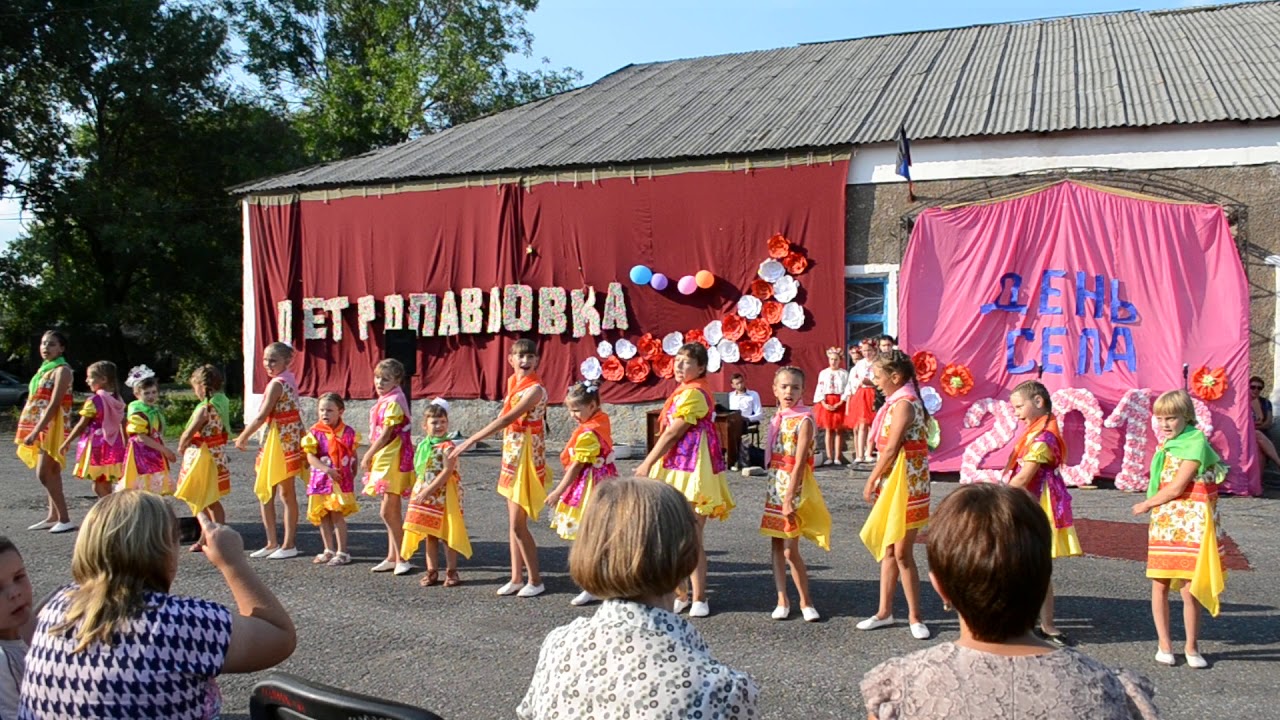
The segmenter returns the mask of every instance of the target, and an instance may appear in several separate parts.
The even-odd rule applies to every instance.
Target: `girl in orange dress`
[[[46,490],[48,501],[46,519],[30,526],[29,530],[48,530],[52,533],[64,533],[75,529],[75,524],[71,523],[63,489],[61,472],[65,461],[63,442],[70,429],[72,372],[64,357],[67,343],[65,336],[59,331],[49,330],[42,337],[40,345],[41,364],[29,383],[29,394],[20,416],[16,435],[17,455],[28,467],[36,470],[37,477]]]
[[[402,558],[409,560],[425,540],[426,572],[420,581],[421,587],[431,587],[439,582],[439,547],[442,540],[445,546],[445,587],[454,587],[462,584],[458,572],[458,555],[471,558],[472,550],[463,515],[463,492],[457,460],[450,455],[454,445],[449,436],[448,402],[438,397],[424,408],[423,419],[424,438],[418,443],[414,458],[416,480],[404,524],[404,537],[401,549]]]
[[[358,503],[354,493],[356,449],[360,443],[360,435],[342,421],[346,403],[335,393],[325,393],[317,401],[318,420],[302,439],[301,445],[310,469],[310,475],[306,490],[308,498],[307,519],[320,528],[324,550],[313,558],[313,563],[333,567],[351,564],[348,546],[347,517],[358,512]]]

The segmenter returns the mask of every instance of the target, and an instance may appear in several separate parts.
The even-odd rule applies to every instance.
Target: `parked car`
[[[28,397],[28,383],[6,372],[0,371],[0,407],[16,406],[20,407],[24,406]]]

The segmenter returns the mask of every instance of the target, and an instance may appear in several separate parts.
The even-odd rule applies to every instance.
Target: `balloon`
[[[711,288],[715,283],[715,275],[711,272],[707,270],[702,270],[697,273],[695,279],[697,287],[705,289]]]
[[[669,283],[668,277],[661,273],[654,273],[648,284],[654,289],[658,291],[662,291],[666,289]]]
[[[648,284],[653,276],[652,271],[646,266],[638,265],[631,268],[629,275],[632,282],[638,285]]]
[[[677,286],[680,293],[684,295],[692,295],[697,289],[696,279],[692,276],[686,275],[679,280]]]

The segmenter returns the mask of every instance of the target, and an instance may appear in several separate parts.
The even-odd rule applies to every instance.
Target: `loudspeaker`
[[[404,366],[406,379],[417,375],[417,334],[412,330],[385,330],[384,334],[385,340],[385,357],[396,359]]]

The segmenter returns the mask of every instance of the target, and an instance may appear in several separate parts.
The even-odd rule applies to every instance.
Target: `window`
[[[886,333],[886,299],[887,279],[883,277],[863,277],[846,280],[846,346],[864,338]]]

